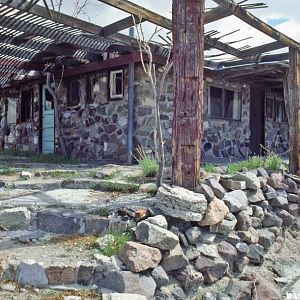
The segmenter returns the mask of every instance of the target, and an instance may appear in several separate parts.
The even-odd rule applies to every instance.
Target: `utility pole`
[[[174,104],[172,150],[172,183],[189,189],[193,189],[199,184],[200,178],[200,160],[201,150],[202,128],[203,95],[204,53],[204,16],[205,0],[173,0],[173,7],[172,11],[173,17],[173,50],[174,72]]]

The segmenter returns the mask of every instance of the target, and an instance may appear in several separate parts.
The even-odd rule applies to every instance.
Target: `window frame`
[[[265,100],[265,116],[266,120],[273,122],[280,123],[287,123],[287,118],[286,109],[285,105],[284,98],[279,96],[273,95],[266,95]],[[272,115],[270,118],[267,114],[268,107],[267,102],[269,102],[272,101]],[[277,118],[278,116],[278,106],[279,108],[278,102],[283,108],[283,112],[282,117],[281,119]]]
[[[208,96],[207,94],[208,99],[207,104],[208,102],[208,114],[210,119],[222,120],[235,121],[241,121],[242,109],[242,97],[241,92],[242,91],[231,88],[215,85],[210,84],[209,86],[208,84]],[[221,104],[222,105],[221,110],[221,115],[223,115],[219,117],[215,116],[211,116],[211,88],[217,88],[221,90],[222,91],[222,95]],[[232,118],[225,117],[225,111],[226,113],[225,107],[226,91],[229,91],[234,93],[234,100],[236,96],[237,98],[239,108],[238,106],[238,111],[237,113],[238,117],[234,119],[234,107],[233,110]]]
[[[120,69],[116,70],[111,70],[109,73],[109,99],[113,100],[117,100],[125,98],[124,97],[124,71],[123,69]],[[113,94],[114,86],[112,85],[115,85],[116,81],[115,82],[116,77],[114,78],[112,77],[116,74],[117,74],[120,73],[122,74],[122,90],[121,94]]]

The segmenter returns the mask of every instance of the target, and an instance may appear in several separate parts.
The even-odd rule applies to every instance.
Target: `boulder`
[[[200,242],[202,242],[208,244],[212,244],[214,241],[216,237],[216,234],[206,231],[203,231],[201,236],[200,237]]]
[[[162,185],[159,189],[157,195],[157,204],[160,209],[167,215],[176,218],[182,219],[186,221],[195,221],[200,222],[203,218],[207,208],[207,201],[204,195],[190,191],[181,187],[176,186],[172,187],[166,185]]]
[[[154,225],[156,225],[162,228],[166,229],[168,228],[168,224],[166,219],[165,217],[161,215],[157,215],[157,216],[147,218],[146,221]]]
[[[240,237],[243,242],[251,243],[254,244],[258,242],[259,238],[259,236],[256,230],[252,227],[250,227],[249,230],[245,231],[238,231],[237,233],[239,237]]]
[[[150,276],[143,275],[138,273],[134,273],[129,271],[110,271],[105,277],[97,282],[98,287],[107,289],[121,293],[128,293],[141,295],[150,298],[154,296],[156,288],[156,284],[153,278]]]
[[[236,261],[238,254],[237,250],[234,246],[229,243],[225,241],[221,241],[223,242],[218,243],[217,247],[219,255],[227,262],[229,263],[229,268],[230,266],[231,271],[233,271],[234,263]]]
[[[140,241],[145,244],[162,250],[169,250],[173,249],[177,245],[179,241],[178,236],[177,236],[173,233],[170,231],[153,224],[150,223],[146,221],[141,221],[143,222],[138,223],[135,234],[138,241]]]
[[[283,174],[281,173],[276,173],[274,172],[270,174],[270,178],[279,182],[281,182],[284,178]]]
[[[225,292],[229,297],[230,295],[230,299],[241,300],[253,300],[252,296],[254,287],[254,285],[253,281],[244,281],[232,278],[229,282],[225,290]]]
[[[250,189],[255,190],[260,189],[260,182],[256,175],[251,172],[247,172],[245,173],[239,173],[235,174],[232,178],[234,180],[241,181],[245,181],[246,183],[247,188]]]
[[[83,233],[84,227],[84,221],[82,217],[81,213],[73,210],[64,210],[62,211],[54,209],[49,209],[47,210],[41,211],[37,213],[37,228],[44,231],[53,233],[62,234],[72,234]]]
[[[288,185],[281,182],[277,180],[272,178],[268,178],[267,180],[267,184],[273,188],[276,189],[282,189],[287,190],[289,189]]]
[[[221,278],[225,275],[228,269],[228,264],[222,260],[214,260],[201,255],[202,256],[199,256],[195,263],[195,266],[197,270],[201,272],[204,278],[204,283],[209,284],[211,284],[215,282]]]
[[[78,269],[77,276],[77,283],[81,285],[87,286],[91,284],[92,282],[93,277],[95,269],[96,269],[97,265],[95,262],[91,261],[87,261],[81,263]]]
[[[214,225],[222,221],[227,214],[229,213],[229,208],[225,205],[224,201],[220,200],[217,198],[213,199],[208,205],[204,218],[200,223],[201,226],[207,226]]]
[[[22,261],[19,265],[17,270],[17,274],[16,278],[18,283],[21,285],[28,285],[34,287],[44,287],[48,285],[48,280],[44,267],[40,264],[36,262],[33,260],[28,260],[26,261]]]
[[[187,294],[193,294],[197,292],[204,279],[202,274],[198,272],[190,265],[185,268],[181,270],[178,271],[175,275],[176,280],[178,281],[185,292]]]
[[[236,248],[240,254],[242,256],[246,256],[249,252],[249,248],[247,244],[243,242],[238,242],[240,243],[237,243],[235,247],[236,247]]]
[[[294,194],[290,193],[289,195],[288,193],[288,202],[299,204],[300,204],[300,199],[299,195]]]
[[[214,244],[205,244],[201,242],[200,242],[196,244],[196,246],[197,250],[202,254],[208,257],[215,258],[219,258],[218,250],[216,245]]]
[[[250,204],[256,203],[265,200],[265,198],[262,190],[260,189],[254,191],[252,190],[250,190],[246,191],[246,195]]]
[[[281,209],[279,210],[277,210],[276,213],[277,214],[280,219],[281,217],[282,223],[283,226],[287,226],[288,227],[293,225],[296,219],[295,217],[285,210]]]
[[[281,219],[275,214],[271,212],[266,212],[264,216],[264,218],[262,222],[262,226],[265,227],[271,227],[275,226],[280,227],[282,226],[282,219]]]
[[[160,287],[168,284],[169,282],[169,278],[167,274],[164,269],[160,266],[158,266],[152,270],[151,275],[155,282],[156,282],[157,288],[161,288]]]
[[[195,192],[200,193],[204,195],[208,201],[210,201],[214,199],[215,198],[213,190],[207,185],[203,183],[200,184],[200,185],[196,187]]]
[[[233,268],[233,272],[242,273],[243,273],[245,268],[249,263],[250,261],[248,257],[244,256],[240,256],[235,260]]]
[[[287,198],[279,196],[270,200],[269,201],[269,202],[272,207],[287,208],[288,206],[288,202]]]
[[[271,300],[269,299],[275,300],[279,300],[283,299],[281,294],[279,290],[271,283],[262,278],[258,278],[256,281],[256,287],[257,299],[262,300]]]
[[[268,177],[269,179],[269,175],[268,173],[263,167],[259,167],[257,170],[257,175],[267,179]]]
[[[238,213],[236,218],[237,218],[236,230],[243,231],[247,231],[252,225],[252,221],[249,215],[246,211],[242,211]]]
[[[290,203],[288,207],[288,209],[289,213],[295,217],[297,217],[299,213],[299,205],[294,203]]]
[[[257,242],[265,248],[265,249],[269,249],[274,244],[275,240],[275,235],[271,231],[264,229],[260,229],[258,230],[257,230],[259,237],[259,241]]]
[[[194,226],[185,231],[185,235],[187,239],[190,244],[195,244],[199,241],[202,234],[202,232],[201,228]]]
[[[177,284],[168,284],[170,285],[163,286],[159,289],[156,292],[155,296],[155,300],[185,300],[187,299],[185,294],[182,288]]]
[[[262,245],[256,244],[250,244],[249,247],[249,252],[247,256],[249,258],[250,262],[256,265],[260,265],[263,263],[264,257],[263,258],[264,252],[264,248]]]
[[[45,269],[48,280],[48,284],[50,285],[65,284],[73,284],[77,283],[76,280],[76,268],[71,266],[66,266],[62,264],[58,264],[60,265],[52,265],[46,268]]]
[[[261,218],[253,217],[251,217],[251,226],[256,229],[261,228],[262,228],[262,223]]]
[[[156,268],[159,264],[162,258],[161,253],[159,249],[154,248],[134,242],[126,242],[123,246],[119,256],[121,260],[131,272],[141,272],[147,270],[151,268]]]
[[[252,207],[253,209],[253,213],[254,217],[260,218],[264,216],[264,212],[262,208],[261,207],[257,205],[253,205]]]
[[[191,246],[186,249],[185,254],[186,258],[190,261],[194,260],[199,257],[201,253],[200,252],[196,247],[192,246]]]
[[[225,235],[229,235],[230,232],[235,228],[237,221],[237,220],[234,215],[229,213],[226,217],[225,219],[224,219],[219,223],[215,225],[211,225],[210,227],[210,231],[214,233],[217,233]],[[230,215],[230,220],[228,217],[227,219],[228,215]]]
[[[108,292],[104,291],[103,293],[102,291],[102,300],[146,300],[148,299],[144,296],[136,294],[122,293]],[[75,300],[77,299],[63,299],[66,300]],[[83,298],[79,297],[81,298],[77,300],[80,300]]]
[[[177,244],[175,248],[166,253],[163,257],[161,264],[161,265],[167,273],[168,272],[180,269],[186,267],[189,263],[188,259],[186,258],[180,245],[181,244]]]
[[[27,229],[30,223],[31,214],[29,210],[25,207],[16,207],[18,208],[5,209],[0,211],[0,225],[4,228],[8,229],[9,230],[22,230]]]
[[[110,226],[110,221],[107,217],[93,216],[86,216],[85,218],[85,222],[86,234],[95,235],[99,235],[108,230]]]
[[[207,178],[206,183],[212,190],[214,194],[217,198],[222,199],[224,196],[226,191],[225,190],[221,184],[215,179],[208,179]]]
[[[230,211],[230,212],[235,213],[247,208],[248,204],[248,200],[246,195],[243,191],[237,190],[238,191],[233,191],[225,194],[223,200],[228,207]]]
[[[220,182],[220,184],[225,188],[231,190],[245,190],[246,188],[246,182],[244,181],[239,181],[222,179],[221,177]]]

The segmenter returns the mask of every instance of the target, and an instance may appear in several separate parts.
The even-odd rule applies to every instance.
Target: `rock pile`
[[[147,217],[147,213],[132,229],[133,237],[131,242],[126,242],[118,255],[110,258],[97,254],[90,264],[81,266],[74,271],[74,282],[85,285],[95,285],[106,294],[112,293],[121,294],[121,299],[178,299],[187,299],[198,291],[201,286],[212,284],[227,275],[231,279],[224,293],[210,292],[204,295],[203,299],[209,300],[250,299],[254,291],[260,295],[259,299],[282,299],[274,287],[268,286],[269,295],[265,293],[267,284],[262,279],[241,275],[248,264],[261,265],[264,260],[264,254],[273,247],[277,252],[282,244],[285,230],[289,228],[299,230],[300,178],[280,173],[269,173],[260,167],[257,171],[204,179],[195,192],[188,191],[182,188],[163,185],[158,191],[156,203],[161,212],[159,215]],[[18,266],[16,279],[21,284],[40,285],[50,284],[53,272],[32,262],[28,262]],[[28,275],[29,269],[33,269],[35,274],[43,272],[43,277],[37,278]],[[71,226],[79,226],[81,220],[77,221]],[[58,215],[51,213],[52,222]],[[234,298],[242,293],[244,298]],[[30,283],[26,278],[32,278]]]

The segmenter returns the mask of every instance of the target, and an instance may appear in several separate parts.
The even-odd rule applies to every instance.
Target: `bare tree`
[[[141,60],[142,65],[143,69],[149,80],[151,89],[153,95],[154,101],[154,127],[153,129],[154,133],[153,144],[154,142],[155,158],[159,165],[159,170],[157,176],[157,187],[161,186],[162,182],[163,172],[165,162],[164,149],[164,145],[162,129],[160,117],[160,99],[163,93],[166,77],[170,71],[174,63],[170,60],[172,43],[168,44],[169,48],[169,52],[165,65],[161,67],[163,71],[159,79],[157,73],[156,66],[153,60],[153,55],[151,47],[151,43],[153,42],[153,38],[158,34],[160,30],[157,26],[154,32],[151,36],[149,40],[146,41],[142,26],[142,20],[141,16],[138,23],[136,23],[136,19],[133,15],[133,20],[137,33],[137,38]]]

